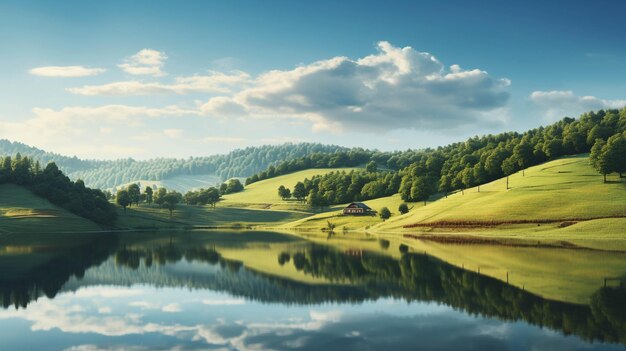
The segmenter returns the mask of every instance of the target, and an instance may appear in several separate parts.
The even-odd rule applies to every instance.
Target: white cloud
[[[52,148],[55,152],[92,158],[96,155],[107,155],[107,157],[128,157],[129,155],[142,153],[146,150],[125,144],[117,144],[113,141],[108,144],[108,138],[103,143],[93,144],[94,136],[98,132],[112,134],[114,130],[119,130],[143,126],[146,119],[170,116],[199,115],[198,110],[185,109],[178,106],[168,106],[157,108],[142,106],[113,105],[91,106],[71,106],[56,110],[47,108],[34,108],[32,117],[16,121],[6,121],[0,120],[0,137],[19,141],[42,148]],[[169,131],[169,137],[176,136],[177,131]],[[67,139],[71,139],[73,143],[68,143]],[[84,142],[77,148],[79,142]]]
[[[29,73],[34,75],[46,77],[61,77],[65,78],[78,77],[93,76],[98,75],[105,72],[107,69],[99,68],[90,68],[82,66],[45,66],[43,67],[37,67],[30,70],[29,69]]]
[[[88,298],[90,299],[95,297],[110,298],[117,298],[133,296],[142,295],[144,292],[138,289],[133,290],[125,288],[105,286],[101,287],[95,286],[97,287],[83,288],[76,291],[74,296],[77,298]]]
[[[103,314],[110,314],[112,311],[113,310],[109,307],[102,307],[98,308],[98,313]]]
[[[220,115],[217,107],[228,106],[227,112],[256,117],[286,117],[310,121],[314,131],[340,131],[347,128],[375,131],[408,128],[424,130],[458,128],[502,123],[509,115],[505,107],[509,96],[507,89],[510,84],[508,79],[497,79],[480,69],[464,70],[458,65],[453,65],[448,69],[431,54],[414,50],[410,47],[398,48],[386,42],[379,42],[378,53],[354,60],[344,57],[337,57],[298,67],[289,71],[275,70],[266,72],[257,77],[251,86],[233,95],[212,98],[201,108],[204,113]]]
[[[245,300],[243,299],[203,299],[201,304],[210,305],[221,305],[219,306],[228,305],[240,305],[245,304]]]
[[[620,108],[626,106],[626,100],[611,100],[601,99],[594,96],[577,96],[571,91],[561,91],[555,90],[553,91],[535,91],[530,94],[530,99],[542,112],[545,118],[550,121],[560,120],[564,117],[577,117],[581,114],[588,111],[593,110],[615,108]]]
[[[166,305],[161,309],[164,312],[171,313],[175,313],[183,311],[178,303],[171,303]]]
[[[181,129],[165,129],[164,131],[163,129],[163,134],[170,138],[175,139],[179,139],[183,134],[183,130]]]
[[[186,94],[206,92],[229,93],[233,87],[239,88],[244,85],[249,81],[250,77],[247,73],[236,71],[228,73],[214,71],[210,71],[205,75],[199,75],[184,77],[176,77],[174,83],[170,84],[155,82],[124,81],[111,83],[100,85],[88,85],[80,87],[68,88],[67,91],[80,95],[93,96],[97,95],[114,96],[148,95],[155,94],[177,94],[182,95]]]
[[[165,53],[150,49],[143,49],[134,55],[128,58],[122,63],[117,66],[131,75],[149,75],[157,77],[164,76],[165,74],[162,70],[163,67],[167,58]]]

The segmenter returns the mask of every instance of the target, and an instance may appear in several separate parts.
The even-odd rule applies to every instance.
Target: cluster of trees
[[[183,201],[183,196],[179,192],[172,190],[168,191],[166,188],[162,187],[155,190],[149,186],[146,187],[143,193],[142,193],[138,184],[131,184],[127,187],[117,191],[115,198],[117,204],[123,207],[125,213],[127,207],[132,207],[133,204],[137,205],[141,202],[144,202],[151,206],[153,202],[161,208],[165,208],[169,210],[171,216],[177,204]]]
[[[235,177],[246,177],[266,169],[270,166],[279,162],[303,157],[312,153],[332,153],[347,149],[339,146],[310,143],[274,145],[268,145],[235,150],[227,154],[204,157],[191,157],[187,159],[162,158],[140,161],[128,158],[110,161],[90,160],[82,160],[75,157],[68,157],[48,152],[17,142],[12,142],[2,139],[0,143],[0,154],[9,155],[20,153],[43,164],[55,162],[61,170],[72,179],[82,179],[88,186],[102,189],[111,188],[139,180],[160,180],[179,175],[189,175],[214,174],[223,180]]]
[[[606,175],[612,173],[618,173],[621,179],[626,171],[626,132],[621,134],[616,134],[610,137],[605,141],[604,139],[598,138],[591,149],[590,159],[593,166],[599,173],[603,175],[603,180],[606,184]]]
[[[125,188],[118,190],[115,196],[116,203],[124,208],[124,212],[126,212],[126,208],[143,202],[149,205],[154,203],[160,207],[168,209],[171,217],[176,206],[182,202],[189,205],[210,205],[214,207],[221,197],[221,195],[242,191],[244,188],[243,184],[237,179],[232,179],[227,182],[222,184],[219,189],[214,187],[203,189],[189,191],[183,195],[176,191],[167,189],[163,187],[158,188],[154,187],[147,186],[142,193],[139,184],[134,183],[129,185]]]
[[[328,203],[340,203],[383,196],[399,192],[404,201],[424,201],[437,192],[447,193],[473,187],[480,191],[480,185],[507,176],[507,190],[509,186],[508,176],[534,165],[566,155],[592,152],[591,162],[601,174],[620,173],[626,172],[626,108],[619,110],[603,110],[585,113],[577,119],[567,117],[548,126],[536,128],[523,133],[511,132],[471,138],[465,141],[433,149],[415,150],[387,153],[358,149],[323,155],[315,154],[282,163],[248,179],[246,184],[307,168],[329,168],[353,166],[372,163],[382,165],[397,173],[389,173],[384,179],[378,178],[363,191],[348,190],[350,184],[342,181],[315,189],[317,185],[306,187],[307,197],[312,189],[316,190],[318,198]],[[335,173],[328,178],[338,177]]]
[[[314,176],[310,179],[305,179],[294,186],[293,192],[289,189],[282,185],[278,189],[279,196],[284,199],[288,199],[292,197],[299,201],[305,201],[309,204],[315,207],[321,207],[333,204],[339,204],[354,201],[366,200],[391,195],[397,193],[401,182],[401,176],[396,172],[391,172],[387,171],[381,172],[371,172],[359,170],[353,170],[349,172],[343,171],[331,172],[324,175],[318,175]],[[370,167],[370,170],[375,170],[375,168]]]
[[[23,157],[18,153],[15,157],[7,156],[3,158],[0,167],[0,183],[14,183],[26,187],[39,196],[45,198],[51,202],[77,215],[91,220],[100,224],[110,225],[114,223],[117,217],[114,206],[109,203],[106,196],[101,190],[87,188],[82,180],[72,181],[59,170],[55,163],[48,163],[46,167],[42,169],[39,161],[34,161],[28,157]]]
[[[239,192],[244,190],[244,186],[239,179],[236,178],[230,179],[226,182],[220,185],[219,194],[224,195]]]
[[[201,189],[194,191],[188,191],[183,197],[185,203],[189,205],[201,205],[203,206],[208,204],[214,208],[216,204],[220,199],[221,195],[219,189],[211,187],[207,189]]]

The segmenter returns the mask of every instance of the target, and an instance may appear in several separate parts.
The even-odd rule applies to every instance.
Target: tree
[[[303,182],[297,182],[294,188],[293,194],[292,195],[299,201],[304,201],[307,195],[304,184]]]
[[[189,191],[183,196],[184,202],[188,205],[197,205],[199,202],[199,193],[194,191]]]
[[[182,198],[181,194],[175,191],[170,191],[165,195],[163,199],[163,203],[164,207],[168,209],[170,213],[170,217],[172,217],[173,213],[173,211],[178,203],[180,202]]]
[[[153,201],[153,189],[149,186],[147,186],[144,191],[145,197],[146,195],[145,200],[150,206]]]
[[[126,207],[130,205],[131,203],[131,198],[127,190],[119,190],[117,193],[116,197],[116,201],[118,205],[122,206],[124,210],[124,213],[126,213]]]
[[[607,156],[606,143],[603,139],[598,138],[593,146],[591,150],[590,156],[590,160],[592,165],[599,173],[603,175],[603,182],[606,183],[606,175],[611,172],[610,161]]]
[[[239,179],[234,178],[232,179],[231,179],[226,183],[222,184],[221,190],[223,189],[223,194],[230,194],[242,191],[244,188],[243,184],[241,183]],[[224,184],[227,184],[224,188]]]
[[[409,208],[407,204],[406,203],[402,203],[401,205],[400,203],[398,210],[401,214],[405,214],[409,212]]]
[[[388,219],[391,217],[391,213],[389,209],[386,207],[382,207],[379,213],[379,217],[384,220]]]
[[[207,203],[213,207],[214,209],[216,205],[216,204],[220,199],[219,189],[212,187],[208,189],[207,190]]]
[[[607,142],[606,145],[608,155],[607,156],[610,163],[610,171],[619,173],[620,180],[626,171],[626,138],[624,134],[617,134],[610,137]]]
[[[446,198],[448,194],[452,189],[451,181],[449,176],[445,175],[444,175],[440,178],[439,185],[439,191],[443,192]]]
[[[133,183],[128,186],[127,191],[132,203],[138,204],[141,198],[141,193],[140,188],[138,184]]]
[[[164,203],[164,199],[166,194],[167,194],[167,189],[163,187],[159,188],[158,188],[156,195],[154,197],[154,202],[160,207],[162,207]]]
[[[370,173],[374,173],[377,172],[377,164],[375,161],[371,161],[367,163],[365,168],[366,172]]]
[[[513,155],[517,161],[518,165],[522,171],[522,176],[525,176],[525,169],[532,164],[533,156],[533,149],[532,145],[528,142],[523,140],[513,148]]]
[[[290,189],[286,188],[284,185],[280,185],[278,189],[278,194],[281,198],[283,200],[289,199],[291,197],[291,193]]]
[[[512,156],[504,160],[501,167],[503,172],[506,177],[506,188],[508,191],[509,187],[509,176],[517,172],[518,168],[518,163],[514,156]]]
[[[473,168],[468,168],[463,169],[462,176],[462,182],[465,188],[471,188],[474,184],[475,183],[474,176]]]

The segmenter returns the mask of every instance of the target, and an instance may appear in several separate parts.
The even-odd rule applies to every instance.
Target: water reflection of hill
[[[430,301],[444,304],[468,313],[514,321],[522,320],[535,325],[544,326],[586,339],[626,343],[626,294],[623,288],[602,288],[594,294],[589,306],[547,300],[497,280],[458,268],[426,255],[404,253],[399,260],[368,251],[352,255],[323,245],[309,244],[281,252],[274,258],[286,267],[292,265],[302,274],[325,278],[330,284],[308,284],[270,274],[257,272],[254,267],[245,267],[241,261],[224,258],[216,246],[189,246],[162,242],[145,245],[138,244],[114,248],[114,243],[95,240],[90,244],[76,248],[40,267],[27,273],[18,281],[1,281],[3,306],[26,306],[28,302],[43,294],[52,297],[60,291],[72,291],[84,286],[107,284],[129,286],[135,284],[147,284],[160,287],[180,287],[220,291],[262,302],[288,304],[313,304],[326,302],[355,303],[389,297],[413,301]],[[54,266],[54,274],[49,273]]]

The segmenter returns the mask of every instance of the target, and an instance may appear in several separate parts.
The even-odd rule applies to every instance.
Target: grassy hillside
[[[477,187],[465,190],[464,194],[459,192],[438,201],[404,218],[395,224],[405,224],[454,220],[483,221],[500,221],[593,218],[608,216],[626,216],[626,182],[620,182],[618,178],[610,178],[611,183],[602,184],[602,178],[589,164],[588,157],[584,155],[564,158],[529,168],[523,176],[521,171],[509,177],[510,190],[506,190],[506,178],[500,179],[482,186],[479,193]]]
[[[247,186],[243,192],[228,195],[224,196],[223,204],[264,204],[269,206],[274,205],[298,205],[295,200],[282,201],[277,193],[278,186],[283,185],[292,190],[296,183],[307,178],[311,178],[316,175],[323,175],[331,172],[342,171],[348,172],[357,168],[333,168],[329,169],[310,169],[260,181]]]
[[[102,228],[91,221],[75,215],[59,207],[52,204],[47,200],[36,196],[28,190],[19,186],[11,184],[1,184],[0,189],[0,235],[3,233],[27,233],[40,232],[44,230],[47,232],[72,232],[102,230]]]
[[[363,230],[383,222],[377,215],[369,216],[343,216],[342,211],[347,204],[333,206],[326,212],[321,213],[287,224],[283,228],[287,229],[310,230],[316,230],[327,227],[328,222],[333,223],[339,231],[348,230]],[[384,207],[389,208],[392,213],[392,218],[399,215],[398,208],[403,202],[399,194],[395,195],[371,200],[363,201],[370,207],[377,212]],[[423,203],[410,203],[408,207],[414,209],[424,206]]]
[[[597,219],[605,217],[624,217],[626,213],[626,182],[620,182],[617,175],[611,176],[607,184],[602,184],[602,178],[589,164],[587,155],[578,155],[553,161],[527,169],[524,176],[521,171],[509,177],[510,190],[506,190],[506,179],[500,179],[480,187],[480,193],[477,187],[465,190],[464,194],[459,192],[412,211],[406,215],[393,218],[386,222],[376,225],[373,229],[379,232],[443,232],[447,233],[470,232],[477,234],[502,234],[504,228],[510,236],[533,238],[576,239],[583,235],[624,240],[623,226],[626,222],[624,218]]]

